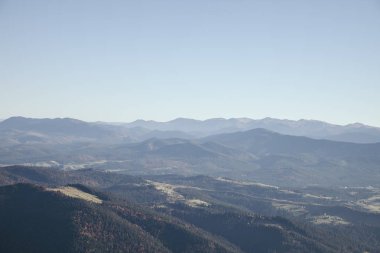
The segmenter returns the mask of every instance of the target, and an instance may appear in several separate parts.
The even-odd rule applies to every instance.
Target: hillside
[[[321,140],[317,140],[305,137],[280,134],[263,129],[254,129],[248,131],[217,135],[207,137],[201,140],[203,142],[213,142],[238,150],[249,153],[257,159],[249,164],[252,164],[251,170],[244,170],[242,175],[259,181],[279,185],[296,185],[303,186],[312,184],[329,185],[338,185],[342,186],[347,185],[354,186],[377,185],[380,179],[380,172],[379,168],[380,160],[380,144],[376,143],[372,144],[359,144]]]
[[[117,171],[135,175],[166,174],[196,175],[200,174],[233,178],[255,180],[264,183],[285,186],[304,186],[313,185],[336,186],[378,186],[380,181],[380,143],[362,144],[313,139],[300,136],[284,135],[263,129],[254,129],[246,131],[209,136],[204,138],[191,140],[175,138],[164,139],[154,138],[139,142],[102,142],[61,144],[57,145],[47,144],[20,144],[12,146],[0,147],[0,164],[20,164],[55,167],[67,170],[72,169],[95,168],[99,170]]]
[[[225,134],[215,135],[204,138],[204,140],[211,141],[218,143],[241,150],[248,151],[252,153],[275,153],[298,154],[314,152],[321,155],[340,156],[350,156],[354,154],[360,156],[380,155],[380,144],[358,144],[324,140],[318,140],[306,137],[300,136],[285,135],[260,128],[247,131]]]
[[[92,170],[64,171],[44,168],[14,166],[0,169],[0,184],[9,184],[0,188],[1,219],[11,222],[2,224],[1,231],[7,234],[0,238],[8,238],[8,252],[26,251],[15,243],[30,237],[32,246],[37,248],[42,237],[51,236],[51,241],[58,245],[62,244],[69,245],[61,251],[89,252],[80,249],[87,248],[85,241],[94,244],[93,239],[98,242],[97,247],[107,252],[122,248],[126,251],[135,244],[125,245],[113,240],[114,245],[108,245],[106,236],[112,236],[117,231],[117,236],[127,242],[131,237],[138,244],[139,240],[149,239],[155,251],[186,252],[272,252],[345,252],[349,249],[373,249],[379,246],[376,238],[380,239],[379,220],[376,203],[368,201],[376,199],[379,193],[378,189],[327,189],[322,188],[288,189],[246,181],[237,181],[225,178],[213,178],[204,176],[186,177],[172,175],[160,176],[152,176],[144,178]],[[32,235],[26,229],[18,238],[17,233],[26,223],[30,228],[41,223],[37,233]],[[62,224],[61,229],[49,227],[53,223]],[[37,184],[43,187],[26,184],[16,184],[21,182]],[[92,233],[80,233],[84,227]],[[47,244],[43,246],[51,250],[52,245]],[[356,196],[349,195],[353,191],[358,191]],[[63,243],[56,238],[66,238]],[[144,248],[143,252],[149,252],[149,248]],[[109,232],[98,234],[100,230]],[[368,237],[366,244],[361,242]],[[332,232],[335,236],[329,237]],[[51,231],[48,236],[46,231]]]
[[[168,219],[130,204],[126,205],[121,203],[109,201],[103,204],[93,203],[77,198],[67,197],[61,192],[53,191],[32,185],[19,184],[0,188],[0,198],[1,204],[0,217],[3,222],[0,225],[0,252],[240,252],[236,249],[222,242],[218,242],[206,233],[185,225],[181,222]]]
[[[67,197],[58,193],[46,191],[40,187],[19,184],[0,188],[0,200],[2,208],[0,210],[0,236],[1,240],[0,247],[0,252],[169,252],[163,245],[140,228],[117,216],[103,208],[89,202]]]

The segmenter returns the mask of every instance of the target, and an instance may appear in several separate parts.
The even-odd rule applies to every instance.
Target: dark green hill
[[[26,182],[42,185],[18,184],[0,187],[0,252],[98,252],[135,252],[321,252],[374,252],[378,247],[379,231],[377,214],[361,211],[358,205],[348,208],[340,197],[344,197],[353,205],[357,196],[346,196],[344,189],[329,190],[320,188],[299,189],[294,191],[252,182],[241,182],[223,178],[217,179],[205,176],[187,177],[173,175],[144,178],[92,170],[64,171],[42,168],[19,166],[0,168],[0,184],[8,184]],[[67,184],[80,191],[94,196],[104,201],[100,204],[72,198],[56,192],[46,191],[46,187],[53,188]],[[334,217],[346,221],[350,225],[316,225],[312,222],[319,217]],[[356,189],[364,200],[376,195],[376,189]],[[207,205],[190,205],[188,200],[206,201]],[[317,198],[323,194],[334,194],[335,198]],[[182,196],[173,202],[172,196]],[[163,188],[156,188],[160,181]],[[279,205],[288,210],[278,209]]]
[[[222,240],[218,239],[195,227],[172,218],[166,218],[144,208],[125,203],[106,201],[101,204],[92,203],[84,200],[68,197],[60,193],[49,191],[41,187],[27,184],[17,184],[13,185],[0,187],[0,227],[0,252],[227,252],[240,252],[237,248]],[[91,191],[86,187],[78,187],[82,190]]]
[[[169,252],[166,248],[154,238],[137,226],[121,218],[104,208],[88,202],[64,196],[58,193],[46,191],[40,187],[24,184],[18,184],[0,188],[0,232],[0,252]]]
[[[380,144],[360,144],[311,139],[306,137],[283,135],[263,129],[254,129],[248,131],[217,135],[208,137],[202,140],[204,142],[214,142],[248,153],[258,158],[250,163],[251,169],[230,168],[237,173],[228,176],[242,179],[247,178],[271,184],[286,186],[300,186],[313,185],[336,186],[366,186],[371,185],[378,186],[380,181],[380,172],[379,168],[380,160]]]
[[[227,146],[257,154],[264,154],[268,153],[273,154],[294,154],[311,153],[323,156],[348,157],[354,155],[357,157],[363,157],[380,156],[380,144],[362,144],[339,142],[324,140],[318,140],[300,136],[283,135],[263,129],[254,129],[248,131],[216,135],[205,138],[205,140],[217,142]]]
[[[278,217],[269,217],[247,214],[247,213],[205,209],[196,210],[183,206],[178,206],[176,210],[172,212],[172,215],[179,217],[208,231],[214,234],[221,236],[238,245],[246,252],[309,252],[335,252],[339,249],[334,248],[312,238],[305,230],[301,229],[286,219]]]

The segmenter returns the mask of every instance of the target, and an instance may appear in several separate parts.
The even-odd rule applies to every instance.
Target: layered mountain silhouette
[[[268,118],[257,120],[247,118],[215,119],[209,119],[204,121],[181,118],[166,122],[162,122],[138,120],[131,123],[122,123],[116,124],[112,123],[100,122],[91,123],[69,118],[43,119],[38,119],[19,117],[13,117],[0,122],[0,133],[2,138],[7,137],[11,141],[13,137],[16,144],[18,140],[20,143],[42,141],[54,137],[58,137],[69,139],[73,137],[81,138],[85,140],[103,139],[139,141],[145,140],[151,138],[175,138],[192,139],[211,135],[241,131],[245,131],[258,128],[262,128],[287,135],[304,136],[319,139],[324,139],[348,142],[361,143],[369,143],[380,142],[380,128],[368,126],[358,123],[343,126],[331,124],[325,122],[312,120],[303,120],[293,121]]]
[[[380,143],[352,143],[310,138],[310,137],[281,134],[270,130],[261,128],[206,136],[201,138],[190,137],[186,139],[187,134],[170,129],[149,130],[134,126],[133,128],[95,123],[89,123],[71,119],[39,119],[11,118],[0,123],[0,164],[31,164],[53,166],[63,168],[82,168],[95,167],[101,170],[118,170],[140,175],[172,173],[186,175],[202,174],[214,176],[222,176],[240,179],[249,179],[277,185],[293,185],[304,186],[314,184],[318,185],[359,186],[380,185]],[[204,123],[185,119],[175,120],[176,128],[184,122],[189,124],[185,130],[192,128],[200,130]],[[219,119],[215,122],[211,120],[206,122],[214,131],[219,123],[224,124],[236,121]],[[247,119],[241,120],[243,125],[253,121]],[[305,122],[309,124],[323,124],[319,122]],[[356,124],[355,128],[368,128]],[[155,126],[160,123],[149,122]],[[265,123],[273,120],[265,119]],[[375,127],[370,131],[377,131]]]
[[[313,138],[335,140],[340,141],[362,143],[367,143],[380,142],[380,128],[372,127],[357,123],[343,126],[331,124],[325,122],[313,120],[298,120],[298,121],[267,118],[257,120],[246,118],[236,118],[226,119],[220,118],[204,120],[205,121],[181,118],[166,122],[162,122],[138,120],[125,125],[128,127],[142,127],[148,129],[167,131],[181,131],[192,134],[199,137],[210,135],[240,131],[244,131],[257,128],[263,128],[283,134],[301,136],[305,136]]]

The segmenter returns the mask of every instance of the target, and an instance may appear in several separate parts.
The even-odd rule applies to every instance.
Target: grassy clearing
[[[47,188],[48,191],[53,191],[60,192],[67,196],[75,198],[81,199],[99,204],[103,203],[101,202],[103,201],[96,196],[82,191],[74,187],[68,186],[63,186],[65,187],[51,188]]]
[[[209,203],[198,199],[189,199],[191,200],[186,200],[186,202],[185,203],[190,206],[193,207],[200,207],[204,206],[206,207],[210,205]]]
[[[193,188],[195,187],[191,187],[179,185],[174,185],[147,180],[148,183],[154,186],[156,190],[160,191],[166,195],[167,197],[168,202],[173,203],[177,202],[178,201],[182,202],[189,206],[194,207],[208,206],[211,205],[207,202],[199,199],[187,199],[182,195],[175,191],[175,189],[180,188]]]
[[[298,204],[286,202],[279,202],[273,201],[271,205],[277,209],[284,210],[297,216],[306,214],[307,212],[307,211],[304,206]]]
[[[328,215],[324,214],[326,215],[316,216],[314,216],[311,221],[312,221],[312,223],[319,225],[323,224],[340,225],[349,225],[350,223],[341,218],[342,217]]]
[[[229,183],[237,185],[248,186],[253,186],[265,188],[278,189],[279,189],[279,187],[266,184],[254,182],[241,181],[229,179],[221,177],[215,178],[220,181]]]
[[[185,200],[184,196],[180,194],[175,191],[175,186],[173,185],[168,184],[164,183],[156,182],[148,180],[146,181],[151,184],[155,187],[155,189],[167,195],[167,200],[171,203],[173,203],[177,201],[183,201]]]

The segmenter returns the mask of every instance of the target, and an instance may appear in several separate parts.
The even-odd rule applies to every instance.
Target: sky
[[[248,117],[256,119],[267,117],[294,119],[316,119],[338,124],[359,122],[380,127],[380,0],[132,0],[0,0],[0,118],[4,119],[14,115],[41,118],[69,117],[90,121],[128,122],[138,119],[166,121],[179,117],[202,119],[221,117]]]

